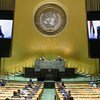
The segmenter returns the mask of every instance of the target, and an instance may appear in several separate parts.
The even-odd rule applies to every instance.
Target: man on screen
[[[1,25],[0,28],[0,37],[3,38],[4,36],[3,31],[2,33]]]
[[[97,29],[97,37],[99,40],[100,36],[100,26],[98,26]]]

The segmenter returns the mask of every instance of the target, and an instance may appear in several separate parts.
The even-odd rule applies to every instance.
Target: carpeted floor
[[[43,93],[41,97],[41,100],[56,100],[54,99],[55,97],[55,89],[44,89]]]

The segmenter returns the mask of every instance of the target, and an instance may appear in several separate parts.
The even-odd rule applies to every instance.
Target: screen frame
[[[100,38],[98,39],[90,39],[89,37],[88,28],[88,24],[87,27],[87,31],[88,43],[88,47],[89,57],[92,58],[100,58]],[[87,22],[86,23],[89,21],[98,21],[99,20],[100,22],[100,11],[88,11],[87,14]]]
[[[10,57],[11,56],[12,46],[13,35],[14,23],[14,10],[0,10],[0,19],[3,20],[13,20],[12,27],[12,37],[10,38],[0,38],[0,58],[3,57]]]

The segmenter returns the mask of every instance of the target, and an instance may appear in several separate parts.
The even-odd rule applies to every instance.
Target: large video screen
[[[0,38],[12,38],[12,32],[13,24],[13,20],[9,20],[5,19],[7,20],[3,19],[0,19]]]
[[[87,34],[88,38],[88,45],[89,53],[89,57],[94,58],[100,58],[100,11],[91,11],[87,12],[87,30],[88,36]]]
[[[87,25],[88,23],[88,35],[89,39],[100,39],[100,20],[91,20],[89,21],[88,21]]]
[[[0,57],[10,57],[11,55],[12,45],[13,31],[13,25],[14,18],[13,14],[14,16],[14,11],[6,10],[0,10]]]

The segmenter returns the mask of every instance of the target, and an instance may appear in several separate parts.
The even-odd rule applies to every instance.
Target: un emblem
[[[46,4],[45,4],[39,7],[36,12],[34,18],[35,25],[38,30],[42,33],[46,35],[53,35],[57,34],[64,29],[65,26],[67,21],[67,17],[64,11],[61,7],[56,4],[50,3]]]

